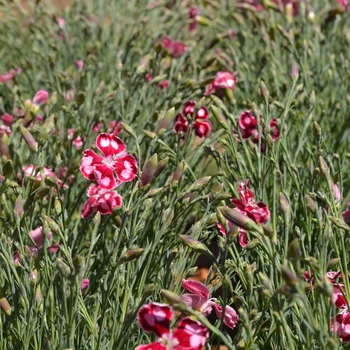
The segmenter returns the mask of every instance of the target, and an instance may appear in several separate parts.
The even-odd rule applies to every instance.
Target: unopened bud
[[[298,66],[296,62],[294,61],[293,61],[291,66],[290,75],[291,79],[293,82],[297,80],[299,76]]]
[[[38,151],[38,147],[37,143],[32,135],[25,127],[21,126],[20,125],[20,130],[21,134],[29,148],[33,153],[37,153]]]
[[[11,308],[11,307],[8,301],[5,297],[1,297],[3,298],[0,298],[0,306],[3,311],[4,311],[7,316],[11,316],[12,311]]]
[[[55,233],[58,233],[59,231],[59,227],[54,220],[49,217],[44,215],[44,218],[48,225],[49,229]]]
[[[298,279],[294,272],[284,265],[281,265],[281,275],[284,281],[290,286],[294,286],[298,283]]]
[[[289,204],[288,200],[285,195],[281,192],[279,195],[280,206],[282,211],[283,211],[284,214],[288,215],[289,211]]]
[[[254,231],[260,233],[262,236],[264,234],[262,227],[258,225],[251,219],[237,211],[237,210],[226,207],[218,207],[217,209],[221,212],[224,217],[237,226],[249,231]]]
[[[82,275],[85,271],[85,263],[84,258],[80,255],[76,255],[73,259],[73,264],[75,272],[75,275]]]
[[[332,216],[328,216],[328,217],[332,222],[333,224],[339,228],[343,229],[349,232],[350,232],[350,228],[342,219],[338,219],[338,218]]]
[[[132,127],[131,127],[125,123],[121,122],[120,125],[123,127],[124,131],[135,139],[137,139],[137,137],[135,133],[135,132]]]
[[[145,198],[152,198],[156,196],[161,192],[162,192],[163,188],[164,187],[159,187],[161,188],[155,188],[151,190],[147,193]]]
[[[169,157],[167,157],[163,159],[158,162],[154,176],[154,178],[157,178],[162,172],[166,167],[168,163],[169,159]]]
[[[264,82],[262,81],[261,80],[260,87],[260,91],[262,96],[266,98],[269,98],[269,92]]]
[[[143,253],[144,249],[145,248],[135,248],[124,252],[121,256],[118,261],[120,263],[128,262],[134,260],[140,256]]]
[[[179,235],[179,236],[182,240],[184,244],[194,251],[199,253],[208,252],[208,248],[203,244],[194,238],[190,236],[186,235]]]
[[[59,272],[60,272],[63,277],[69,277],[71,273],[71,270],[69,266],[64,262],[62,258],[57,258],[56,260],[56,264]]]
[[[330,259],[327,264],[327,270],[331,270],[335,267],[334,266],[338,264],[340,260],[340,258],[333,258],[335,259]]]
[[[321,128],[317,122],[315,120],[312,127],[312,131],[315,138],[318,139],[321,137]]]
[[[163,214],[163,222],[167,224],[168,225],[170,225],[173,219],[174,215],[174,210],[173,208],[169,208],[165,210]]]
[[[305,195],[306,206],[309,210],[311,213],[315,213],[316,211],[317,206],[315,201],[310,197],[310,195],[306,194],[308,195]]]
[[[166,112],[166,113],[164,117],[161,121],[156,131],[156,134],[159,135],[163,132],[166,131],[172,121],[173,121],[175,112],[175,108],[173,107]]]
[[[260,272],[258,273],[260,278],[261,282],[266,289],[267,289],[272,293],[273,291],[270,279],[264,274],[264,273]]]
[[[145,130],[143,130],[143,133],[148,137],[151,139],[154,139],[156,136],[156,134],[152,132]]]
[[[20,219],[23,217],[24,210],[23,205],[23,200],[21,195],[19,195],[16,200],[15,202],[15,206],[14,211]]]
[[[168,290],[162,289],[161,289],[160,293],[161,293],[163,297],[167,299],[168,303],[169,301],[171,305],[176,304],[176,308],[181,309],[179,310],[184,310],[188,309],[187,305],[183,299],[178,295]]]
[[[182,163],[179,163],[174,173],[173,174],[172,178],[171,183],[173,187],[177,187],[180,180],[183,174],[183,172],[185,168],[184,162],[180,162]]]
[[[301,254],[301,252],[299,240],[298,238],[294,238],[296,239],[292,240],[288,247],[287,255],[288,259],[292,261],[296,261],[300,260]]]
[[[150,184],[152,181],[155,175],[157,169],[158,159],[158,158],[157,154],[154,154],[147,162],[144,167],[140,178],[140,186],[143,187],[144,187]]]
[[[313,90],[310,95],[309,100],[310,106],[311,108],[314,107],[316,100],[315,91]]]
[[[203,189],[208,183],[211,179],[211,176],[207,176],[202,178],[201,178],[194,182],[189,188],[186,192],[186,193],[190,193],[195,191],[199,191]]]

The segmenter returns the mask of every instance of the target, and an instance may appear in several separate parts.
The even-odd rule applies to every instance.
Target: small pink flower
[[[33,104],[37,106],[41,106],[47,103],[48,97],[48,92],[44,90],[38,90],[33,99]]]
[[[218,94],[221,94],[223,90],[227,89],[232,91],[233,93],[237,81],[236,78],[237,73],[236,72],[232,73],[228,72],[222,72],[218,71],[216,77],[205,92],[204,95],[207,96],[214,92]]]
[[[29,233],[35,244],[38,249],[41,249],[43,246],[43,239],[42,226],[41,226],[36,229],[32,231]],[[50,240],[52,237],[52,233],[51,231],[48,233],[47,240]]]
[[[212,126],[211,121],[207,120],[209,116],[209,112],[205,106],[201,106],[197,111],[194,118],[192,125],[196,135],[199,137],[206,137],[210,133]],[[183,110],[183,113],[178,113],[175,119],[174,129],[173,129],[176,134],[180,132],[186,133],[188,129],[189,125],[189,121],[188,116],[191,117],[195,112],[196,102],[191,100],[186,103]]]
[[[84,61],[82,60],[76,60],[76,63],[75,61],[77,69],[80,71],[84,68]]]
[[[146,73],[145,75],[145,79],[149,82],[151,82],[153,79],[152,75],[150,73]]]
[[[62,29],[65,27],[65,22],[64,18],[60,17],[59,17],[57,21],[58,23],[59,28]]]
[[[117,135],[122,132],[121,126],[121,122],[119,121],[120,122],[115,121],[111,121],[109,125],[108,131],[109,133],[113,133],[115,136],[119,136]]]
[[[276,118],[272,118],[269,123],[270,128],[271,132],[271,134],[273,141],[277,141],[279,138],[280,133],[279,129],[277,125],[277,120]]]
[[[98,133],[100,128],[101,128],[103,124],[102,121],[98,121],[93,127],[93,132]]]
[[[96,139],[96,146],[103,154],[103,158],[90,149],[85,150],[83,153],[83,157],[80,169],[84,177],[91,181],[96,181],[102,189],[112,190],[122,182],[128,182],[132,180],[136,177],[138,168],[136,159],[132,156],[126,153],[126,147],[123,141],[113,134],[100,133]],[[117,181],[114,175],[114,171],[116,173]]]
[[[191,280],[187,280],[183,279],[182,284],[183,288],[184,288],[192,294],[185,293],[181,297],[192,309],[200,311],[203,315],[208,316],[212,311],[213,307],[218,318],[221,319],[222,317],[222,307],[216,303],[216,298],[209,298],[210,293],[208,288],[203,284],[199,282]],[[232,329],[236,326],[239,318],[235,310],[231,306],[226,306],[225,311],[224,319],[223,321],[225,325]]]
[[[198,17],[201,11],[201,8],[193,6],[191,6],[189,10],[189,17],[191,20],[190,27],[189,25],[189,30],[191,31],[195,30],[195,29],[197,25],[197,15]]]
[[[168,89],[169,85],[169,80],[162,80],[164,81],[160,81],[158,84],[159,87],[164,90]]]
[[[80,135],[76,137],[72,142],[73,146],[78,150],[80,150],[81,149],[83,145],[83,141]]]
[[[80,288],[82,293],[85,293],[89,287],[90,283],[90,280],[88,279],[83,279],[81,283],[81,287]]]
[[[241,115],[238,123],[239,129],[243,139],[247,139],[251,137],[252,137],[254,143],[258,141],[257,122],[251,111],[243,111]]]
[[[341,199],[341,195],[339,187],[335,184],[333,184],[334,190],[334,197],[337,202],[339,202]]]
[[[153,302],[150,303],[141,307],[137,314],[137,319],[141,327],[144,331],[154,333],[158,338],[156,341],[150,344],[137,346],[134,350],[200,350],[205,346],[207,341],[209,338],[209,332],[207,328],[197,321],[188,317],[181,320],[174,332],[170,328],[170,323],[174,315],[170,306],[164,304]]]
[[[197,104],[196,101],[190,100],[184,104],[183,113],[185,116],[190,115],[192,116],[194,114],[196,105]]]
[[[12,80],[14,77],[16,73],[13,69],[8,72],[3,74],[4,75],[0,75],[0,83],[6,83]]]
[[[68,186],[67,185],[63,185],[63,183],[55,174],[49,167],[44,167],[42,171],[43,172],[38,171],[38,167],[33,165],[23,166],[22,168],[24,172],[25,176],[30,177],[35,176],[37,181],[43,181],[42,172],[44,173],[44,178],[49,177],[53,178],[57,183],[59,186],[63,186],[63,188],[68,188]]]
[[[7,113],[3,114],[0,118],[0,119],[4,124],[5,125],[9,127],[12,125],[14,117],[11,115]]]
[[[181,42],[174,41],[168,36],[166,36],[162,39],[161,44],[162,46],[172,58],[178,58],[182,56],[187,50],[187,48],[185,44]]]
[[[88,200],[84,203],[81,214],[82,218],[87,218],[97,211],[102,215],[107,215],[111,214],[114,209],[122,207],[122,198],[116,191],[103,189],[99,186],[94,184],[90,186],[87,192]]]
[[[4,135],[2,134],[4,133],[9,136],[12,132],[9,126],[4,125],[0,125],[0,136]]]

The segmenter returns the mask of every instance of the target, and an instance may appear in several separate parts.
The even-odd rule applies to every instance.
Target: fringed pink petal
[[[201,350],[206,344],[209,338],[209,332],[207,328],[203,325],[197,321],[187,317],[182,319],[173,334],[173,338],[177,339],[179,345],[175,348],[183,350]]]
[[[116,160],[115,165],[114,165],[118,180],[122,182],[128,182],[132,180],[137,176],[138,168],[137,162],[135,158],[133,156],[129,155],[124,155],[126,156],[121,157]]]
[[[209,290],[204,284],[197,281],[191,280],[187,280],[183,279],[181,283],[182,283],[183,288],[192,293],[205,298],[208,300],[209,298],[210,293]]]
[[[232,329],[235,327],[239,319],[239,318],[236,312],[232,307],[228,306],[225,307],[225,312],[223,321],[226,326]],[[222,317],[222,313],[223,309],[222,306],[219,305],[215,303],[211,303],[214,308],[217,316],[221,321]]]
[[[196,119],[193,124],[193,126],[195,133],[198,137],[206,137],[210,133],[212,126],[211,122],[207,120]]]
[[[118,137],[113,134],[102,133],[97,136],[96,141],[96,145],[98,149],[102,152],[105,157],[112,156],[119,154],[125,151],[126,147],[123,141]]]
[[[107,190],[111,190],[115,188],[118,184],[115,178],[114,174],[113,169],[104,164],[99,164],[95,166],[94,172],[95,178],[97,182],[101,188]]]
[[[170,323],[173,316],[173,312],[170,306],[163,304],[154,302],[150,302],[149,304],[142,306],[139,310],[137,314],[137,319],[142,329],[147,332],[151,332],[155,333],[158,337],[162,337],[162,336],[170,333]]]
[[[82,161],[80,166],[80,170],[85,178],[86,178],[91,181],[95,181],[95,176],[94,172],[96,164],[97,165],[102,164],[102,162],[103,158],[90,149],[88,149],[83,152],[83,156]]]

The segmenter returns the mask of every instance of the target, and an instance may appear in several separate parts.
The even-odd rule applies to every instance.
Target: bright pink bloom
[[[90,149],[85,150],[83,153],[83,157],[80,169],[84,177],[91,181],[96,181],[102,189],[111,190],[118,186],[122,182],[128,182],[132,180],[136,177],[138,169],[136,158],[126,153],[126,147],[123,141],[113,134],[101,133],[96,137],[96,146],[103,154],[103,158]],[[116,173],[117,181],[114,175],[114,171]]]
[[[350,342],[350,313],[348,312],[343,312],[341,313],[340,313],[336,316],[335,321],[332,317],[331,322],[331,327],[330,325],[331,330],[337,334],[337,336],[341,338],[344,344],[345,343]]]
[[[196,119],[193,124],[193,127],[195,131],[196,136],[201,137],[206,137],[210,133],[212,126],[211,122],[207,120],[197,119]]]
[[[81,149],[83,145],[83,141],[80,135],[76,137],[72,142],[73,146],[78,150],[80,150]]]
[[[189,124],[187,119],[182,113],[178,113],[175,118],[175,122],[174,127],[173,129],[176,134],[178,134],[181,132],[186,133],[188,129]]]
[[[169,80],[162,80],[164,81],[160,81],[158,84],[159,87],[164,90],[168,88],[169,86]]]
[[[236,77],[237,73],[236,72],[232,73],[228,72],[217,72],[216,78],[213,81],[203,95],[207,96],[214,92],[219,95],[222,94],[222,90],[228,89],[234,91],[236,83]]]
[[[212,311],[213,307],[218,318],[221,319],[222,317],[222,307],[216,303],[216,298],[209,298],[210,293],[208,288],[202,283],[195,281],[182,279],[182,286],[192,294],[186,293],[181,296],[182,298],[192,309],[200,311],[203,315],[208,316]],[[225,306],[225,313],[223,322],[227,326],[232,329],[236,326],[239,318],[235,310],[229,306]]]
[[[189,10],[189,17],[191,20],[190,27],[189,25],[189,30],[191,31],[195,30],[195,29],[197,25],[197,15],[198,17],[201,11],[201,8],[199,7],[191,6]]]
[[[0,118],[1,120],[5,125],[10,127],[12,125],[14,117],[11,115],[7,113],[3,114]]]
[[[77,69],[80,71],[84,68],[84,61],[82,60],[76,60],[76,63],[75,61]]]
[[[111,214],[114,209],[122,207],[122,198],[116,191],[110,190],[106,190],[95,184],[90,186],[87,192],[88,200],[84,203],[81,214],[82,218],[87,218],[97,211],[102,215],[107,215]]]
[[[80,288],[82,293],[85,293],[87,289],[88,289],[90,284],[90,280],[88,279],[83,279],[81,283],[81,287]]]
[[[142,329],[147,332],[152,332],[158,337],[157,341],[150,344],[137,346],[134,350],[201,350],[205,345],[209,337],[209,332],[207,328],[197,321],[187,317],[181,320],[174,332],[170,328],[170,323],[174,315],[170,306],[164,304],[153,302],[150,303],[141,307],[137,314],[138,321]]]
[[[185,44],[181,42],[174,41],[168,36],[166,36],[162,39],[161,44],[162,46],[172,58],[178,58],[182,56],[187,50],[187,48]]]
[[[251,137],[253,141],[255,144],[258,140],[257,122],[251,111],[243,111],[241,115],[238,123],[239,129],[243,139],[247,139]]]
[[[37,106],[41,106],[47,103],[48,97],[48,92],[44,90],[38,90],[33,99],[33,104]]]

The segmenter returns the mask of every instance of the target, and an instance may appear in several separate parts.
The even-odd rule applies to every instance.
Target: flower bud
[[[264,82],[262,81],[261,80],[260,87],[260,92],[262,96],[268,99],[269,97],[269,92]]]
[[[81,283],[81,287],[80,288],[82,293],[85,293],[89,287],[90,285],[90,280],[88,279],[83,279]]]
[[[37,153],[38,151],[38,145],[31,133],[24,127],[22,126],[20,126],[20,131],[23,137],[29,148],[33,153]]]
[[[203,189],[208,183],[211,179],[211,176],[207,176],[202,178],[201,178],[196,181],[190,186],[186,192],[186,193],[190,193],[195,191],[199,191]]]
[[[11,308],[11,307],[8,301],[5,297],[1,297],[3,298],[0,298],[0,306],[3,311],[4,311],[7,316],[11,316],[12,311]]]
[[[310,195],[306,194],[308,195],[305,195],[306,206],[309,210],[311,213],[315,213],[316,211],[317,206],[315,201],[310,197]]]
[[[291,79],[293,82],[297,80],[299,76],[298,66],[296,62],[294,61],[293,61],[291,66],[290,75]]]
[[[181,163],[179,163],[174,173],[173,174],[172,178],[171,183],[173,187],[177,187],[180,180],[183,174],[185,167],[183,160]]]
[[[288,247],[287,255],[288,259],[292,261],[292,262],[300,260],[301,254],[301,252],[299,240],[300,239],[296,238],[295,239],[291,241]]]
[[[161,121],[156,131],[156,134],[159,135],[167,130],[167,129],[173,120],[174,118],[175,113],[175,109],[176,108],[172,107],[166,113],[164,117]]]
[[[165,210],[163,214],[163,222],[168,225],[170,225],[173,219],[174,215],[174,210],[173,208],[169,208]]]
[[[48,92],[44,90],[39,90],[35,95],[33,99],[33,104],[37,106],[41,106],[47,103],[48,97]]]
[[[140,178],[140,187],[144,187],[150,184],[155,175],[157,169],[158,157],[156,153],[147,161],[147,162],[144,167]]]
[[[58,270],[62,276],[66,278],[70,276],[71,272],[71,270],[69,266],[64,262],[62,258],[57,258],[56,261],[56,263]]]
[[[281,209],[285,215],[288,215],[289,211],[289,203],[285,195],[282,192],[279,194],[279,198],[280,204]]]
[[[320,139],[321,135],[321,128],[317,122],[315,120],[312,127],[312,130],[313,134],[316,139]]]
[[[20,219],[23,217],[24,210],[23,207],[23,200],[21,195],[19,195],[16,200],[15,202],[15,206],[14,211]]]
[[[163,297],[167,299],[170,303],[172,306],[172,304],[176,304],[176,308],[177,308],[180,310],[186,310],[188,309],[187,305],[183,299],[178,295],[168,290],[162,289],[161,289],[160,293],[161,293]]]
[[[291,270],[285,265],[281,265],[281,275],[286,284],[290,286],[294,286],[298,283],[298,279],[294,272]]]
[[[335,259],[330,259],[327,264],[327,270],[330,270],[334,268],[334,266],[338,264],[340,260],[340,258],[333,258]]]
[[[328,216],[328,217],[332,222],[333,224],[339,228],[343,229],[349,232],[350,232],[350,228],[343,220],[336,218],[332,216]]]
[[[120,263],[128,262],[134,260],[140,256],[143,253],[144,249],[145,248],[136,248],[123,252],[118,261]]]
[[[179,236],[182,240],[184,244],[194,251],[199,253],[208,252],[208,248],[203,244],[194,238],[190,236],[186,235],[179,235]]]
[[[264,234],[262,227],[256,224],[253,220],[237,211],[237,210],[226,207],[218,207],[217,209],[221,212],[224,217],[237,226],[238,226],[248,231],[254,231],[260,233],[262,236]]]
[[[152,140],[153,139],[156,137],[156,134],[152,132],[145,130],[143,130],[143,133]]]

